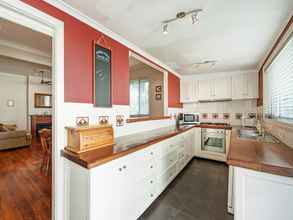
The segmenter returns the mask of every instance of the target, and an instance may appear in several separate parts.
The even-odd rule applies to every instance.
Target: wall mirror
[[[52,96],[51,94],[35,93],[34,98],[34,104],[35,108],[52,108]]]

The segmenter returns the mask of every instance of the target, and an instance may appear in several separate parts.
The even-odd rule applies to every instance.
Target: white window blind
[[[148,115],[149,113],[149,81],[147,80],[131,80],[130,83],[130,115]]]
[[[278,54],[270,65],[265,72],[264,79],[264,110],[267,118],[272,118],[289,119],[293,119],[293,37],[291,36],[289,40]]]

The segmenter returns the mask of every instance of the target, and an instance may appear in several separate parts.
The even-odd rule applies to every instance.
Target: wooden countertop
[[[98,166],[118,158],[125,156],[129,154],[145,148],[149,146],[184,132],[194,127],[193,125],[188,127],[183,127],[179,129],[173,128],[164,132],[158,132],[158,135],[153,137],[154,138],[149,138],[145,140],[140,139],[139,141],[134,138],[136,137],[143,137],[147,135],[133,135],[134,139],[132,137],[126,136],[122,142],[125,143],[117,144],[112,147],[108,147],[103,148],[82,153],[78,155],[65,149],[61,151],[61,155],[66,158],[88,169]],[[147,134],[146,132],[142,134]]]
[[[246,168],[258,171],[284,176],[293,177],[293,149],[283,144],[268,143],[258,142],[258,141],[242,139],[238,138],[238,134],[236,129],[233,129],[232,132],[230,145],[227,162],[229,165]]]
[[[98,149],[83,153],[79,155],[65,149],[61,151],[61,155],[66,158],[88,169],[98,166],[118,158],[125,156],[129,154],[145,148],[151,145],[159,142],[179,134],[195,127],[208,128],[227,129],[231,129],[231,125],[218,125],[204,124],[199,125],[183,125],[180,129],[172,128],[168,130],[162,132],[158,132],[154,131],[155,135],[153,137],[147,138],[144,140],[140,139],[138,142],[137,137],[146,137],[148,132],[145,132],[141,135],[134,134],[135,138],[130,137],[126,136],[123,141],[118,141],[118,143],[112,147]]]

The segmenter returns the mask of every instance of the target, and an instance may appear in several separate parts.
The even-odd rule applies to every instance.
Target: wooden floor
[[[40,170],[42,159],[42,153],[40,143],[34,143],[32,147],[26,147],[12,150],[0,151],[0,220],[51,220],[51,175],[45,176]]]

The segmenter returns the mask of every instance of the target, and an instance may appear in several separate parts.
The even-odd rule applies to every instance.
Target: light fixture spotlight
[[[163,24],[163,34],[166,34],[164,35],[168,34],[168,24]]]
[[[192,24],[195,24],[198,20],[198,12],[194,12],[191,14]]]
[[[182,11],[177,13],[175,18],[173,18],[163,21],[162,24],[163,33],[166,34],[168,33],[168,24],[177,20],[183,19],[187,16],[190,16],[192,21],[192,24],[195,24],[199,19],[198,17],[199,13],[203,11],[202,9],[196,9],[186,12],[182,12]]]

